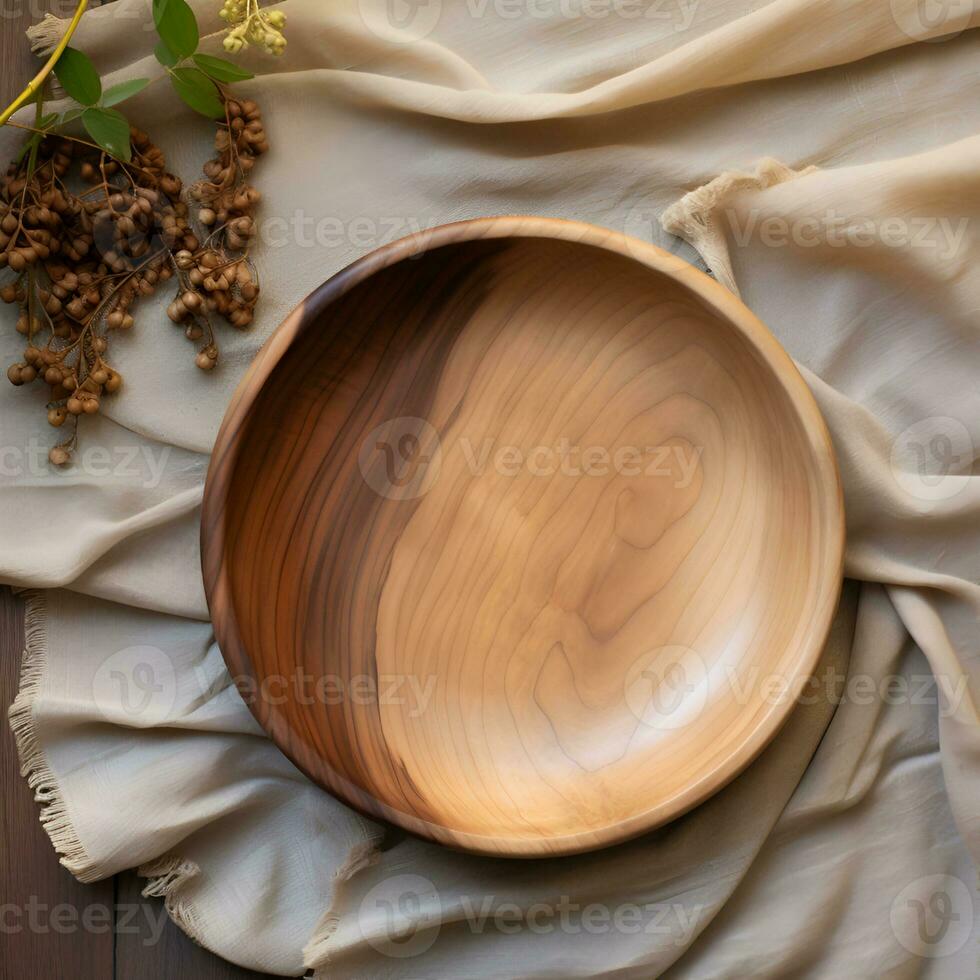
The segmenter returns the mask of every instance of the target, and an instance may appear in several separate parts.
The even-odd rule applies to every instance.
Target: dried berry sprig
[[[77,443],[77,418],[98,412],[104,396],[119,390],[123,379],[108,361],[111,333],[134,326],[133,305],[176,274],[179,294],[168,312],[194,342],[206,338],[195,359],[202,370],[211,370],[219,359],[219,347],[209,314],[218,314],[240,329],[250,325],[260,290],[248,253],[259,193],[245,182],[257,156],[268,148],[258,106],[250,100],[240,102],[223,94],[225,115],[215,140],[218,153],[192,194],[199,222],[209,232],[196,233],[189,203],[181,199],[182,182],[166,170],[163,154],[146,134],[134,128],[130,132],[129,162],[114,159],[87,141],[44,135],[26,159],[11,165],[0,184],[0,268],[7,266],[17,277],[0,290],[0,299],[19,306],[17,329],[27,338],[22,360],[8,367],[8,377],[16,386],[38,381],[48,385],[47,421],[57,428],[71,422],[71,434],[51,449],[49,459],[58,466],[68,462]],[[69,186],[76,169],[89,188],[74,193]]]
[[[225,125],[219,127],[215,140],[217,155],[204,165],[205,177],[189,188],[189,196],[198,205],[197,220],[209,231],[202,247],[196,254],[187,249],[174,255],[179,277],[178,294],[168,308],[168,315],[174,323],[187,325],[185,331],[190,339],[197,341],[207,329],[208,344],[198,355],[196,363],[201,369],[210,370],[217,363],[218,351],[206,312],[210,311],[221,315],[237,328],[244,329],[251,324],[260,289],[256,270],[249,257],[249,248],[256,231],[254,211],[261,199],[261,193],[247,182],[256,158],[269,149],[259,107],[252,99],[240,101],[226,97],[224,105],[226,116]]]
[[[3,116],[3,121],[32,94],[36,100],[35,126],[7,123],[31,131],[21,153],[0,180],[0,268],[12,271],[15,277],[0,288],[0,299],[18,306],[17,330],[26,338],[23,359],[9,366],[8,379],[17,386],[38,382],[48,386],[47,420],[55,428],[70,426],[70,435],[50,450],[52,464],[67,464],[76,446],[78,418],[100,411],[102,397],[120,390],[124,379],[109,363],[110,336],[134,326],[133,306],[176,275],[179,293],[167,312],[193,342],[205,341],[194,359],[201,370],[212,370],[220,354],[211,316],[216,313],[241,330],[251,324],[259,292],[258,278],[248,253],[255,230],[254,211],[261,195],[248,181],[257,156],[269,149],[259,109],[253,101],[232,99],[223,84],[251,78],[251,74],[222,59],[196,53],[200,33],[187,0],[153,0],[153,15],[161,39],[156,51],[178,95],[196,111],[220,121],[215,141],[216,154],[185,202],[180,179],[166,171],[163,153],[114,107],[150,83],[136,78],[105,90],[89,58],[66,44],[86,2],[82,0],[67,34],[45,67]],[[43,114],[43,82],[52,65],[65,91],[79,105],[59,114]],[[57,130],[79,118],[91,140],[60,134]],[[78,192],[76,176],[90,186]]]

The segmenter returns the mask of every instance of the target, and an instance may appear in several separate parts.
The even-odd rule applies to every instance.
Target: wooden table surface
[[[140,894],[144,881],[131,871],[95,884],[80,885],[60,864],[38,820],[38,807],[20,774],[14,741],[5,717],[0,725],[0,839],[0,980],[206,980],[237,980],[267,976],[235,967],[194,944],[166,917],[161,899],[143,899]],[[24,36],[24,29],[47,9],[62,16],[74,8],[73,0],[33,0],[10,4],[0,0],[0,107],[8,105],[39,67]],[[0,697],[5,713],[16,694],[24,636],[22,603],[5,587],[0,590]]]

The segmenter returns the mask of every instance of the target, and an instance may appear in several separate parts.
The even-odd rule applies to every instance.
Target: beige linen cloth
[[[259,262],[264,288],[260,317],[249,334],[225,333],[222,366],[206,378],[192,366],[192,349],[162,314],[168,295],[143,305],[135,331],[112,347],[126,389],[85,425],[78,463],[64,473],[49,470],[40,392],[3,389],[0,579],[30,589],[24,679],[11,719],[48,830],[67,868],[87,881],[139,864],[179,924],[204,946],[237,963],[275,973],[343,978],[943,977],[980,977],[980,906],[974,862],[980,857],[980,487],[975,460],[980,442],[980,10],[968,0],[307,0],[287,0],[289,52],[278,62],[252,52],[246,61],[260,77],[240,89],[261,99],[273,149],[254,173],[264,195]],[[507,212],[585,219],[698,256],[764,320],[800,365],[826,416],[841,460],[848,520],[848,587],[814,688],[764,754],[730,786],[684,818],[628,844],[572,859],[512,862],[467,856],[383,832],[310,785],[263,736],[231,682],[212,638],[198,564],[197,520],[208,453],[233,386],[262,341],[304,294],[359,255],[384,242],[448,220]],[[123,0],[86,16],[75,41],[114,79],[156,74],[147,0]],[[183,175],[195,174],[210,151],[211,125],[189,115],[161,81],[129,104]],[[205,29],[218,29],[217,1],[195,3]],[[0,340],[7,361],[19,352],[7,311]],[[51,45],[62,26],[50,20],[36,33],[39,46]]]

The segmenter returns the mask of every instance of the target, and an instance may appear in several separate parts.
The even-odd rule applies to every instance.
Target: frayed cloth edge
[[[9,725],[13,734],[20,762],[20,773],[27,781],[40,808],[39,819],[63,865],[80,881],[88,883],[102,877],[80,841],[57,781],[49,766],[35,722],[34,707],[41,694],[47,662],[46,594],[40,590],[21,590],[19,594],[25,599],[25,640],[18,693],[8,712]]]
[[[734,279],[726,236],[718,221],[718,210],[723,201],[734,193],[744,190],[760,190],[804,176],[818,170],[814,165],[796,171],[770,156],[758,161],[754,173],[739,171],[726,171],[687,194],[665,210],[660,219],[664,230],[687,241],[701,256],[717,280],[738,297],[739,291]]]
[[[381,858],[378,846],[381,833],[359,843],[352,848],[347,860],[333,875],[334,882],[329,906],[320,919],[310,939],[303,950],[303,959],[306,967],[313,970],[313,980],[323,980],[327,975],[325,971],[329,965],[340,920],[337,908],[344,887],[357,873],[374,864]]]

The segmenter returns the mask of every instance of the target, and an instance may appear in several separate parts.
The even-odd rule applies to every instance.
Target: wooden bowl
[[[214,449],[204,501],[202,535],[204,577],[218,643],[258,719],[286,755],[319,784],[358,809],[440,842],[476,852],[529,856],[570,853],[621,841],[663,823],[705,799],[752,761],[793,708],[793,687],[813,671],[827,635],[842,579],[843,511],[831,441],[812,396],[785,351],[731,293],[675,257],[651,245],[585,224],[538,218],[490,218],[447,225],[378,249],[330,279],[291,314],[260,352],[234,396]]]

